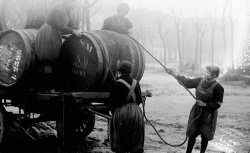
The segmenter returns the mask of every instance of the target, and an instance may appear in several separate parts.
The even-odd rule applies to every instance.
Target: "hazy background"
[[[249,22],[250,16],[250,4],[249,0],[152,0],[85,0],[84,3],[94,4],[89,9],[90,22],[88,28],[85,23],[80,27],[84,30],[97,30],[101,29],[103,22],[105,18],[116,14],[116,8],[119,3],[124,2],[128,3],[130,7],[130,13],[126,16],[130,19],[134,26],[132,30],[135,38],[152,54],[165,65],[176,69],[180,71],[193,70],[200,70],[204,65],[211,64],[220,65],[225,73],[229,67],[235,69],[242,65],[242,46],[248,37],[250,26]],[[160,66],[154,62],[154,60],[146,54],[146,66],[154,68]]]

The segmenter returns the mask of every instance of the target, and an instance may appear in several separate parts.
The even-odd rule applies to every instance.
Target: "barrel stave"
[[[56,5],[62,2],[62,0],[0,0],[0,30],[22,29],[35,28],[40,28],[44,23],[47,15],[50,9]],[[77,28],[79,27],[80,23],[80,10],[81,9],[77,8],[72,11],[71,16],[72,20]]]
[[[130,61],[134,68],[131,75],[134,79],[140,80],[142,76],[144,71],[145,59],[141,49],[136,42],[128,36],[108,31],[96,30],[90,32],[84,33],[82,37],[78,38],[74,36],[72,36],[66,39],[62,46],[59,58],[58,66],[60,74],[64,76],[65,87],[70,91],[108,91],[113,83],[115,82],[116,78],[117,65],[120,61],[125,60]],[[81,69],[85,75],[81,75],[78,71],[75,71],[76,67],[76,61],[79,61],[85,63],[85,69]],[[91,48],[91,51],[88,49]]]
[[[8,30],[0,34],[0,55],[1,53],[0,60],[0,85],[6,87],[11,87],[19,85],[17,84],[22,84],[23,81],[28,79],[29,74],[32,73],[35,63],[35,54],[32,46],[34,42],[37,31],[35,30]]]
[[[62,77],[64,81],[62,81],[66,83],[63,88],[65,88],[65,85],[68,90],[70,90],[79,91],[84,89],[85,90],[91,90],[91,85],[98,81],[95,80],[101,75],[100,69],[101,71],[103,61],[102,63],[100,56],[96,50],[97,49],[94,45],[90,39],[84,38],[86,39],[79,38],[73,35],[66,39],[61,48],[63,49],[61,49],[57,65],[57,70],[56,70],[60,77]],[[67,86],[68,83],[71,86]]]

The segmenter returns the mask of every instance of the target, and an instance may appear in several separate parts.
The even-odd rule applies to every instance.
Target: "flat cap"
[[[118,67],[118,71],[122,73],[123,74],[130,74],[132,71],[132,64],[130,62],[123,60],[125,61],[121,61]]]

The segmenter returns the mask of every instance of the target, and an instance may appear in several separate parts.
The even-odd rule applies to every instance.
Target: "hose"
[[[146,119],[146,120],[151,126],[155,131],[158,136],[162,141],[163,142],[167,145],[171,146],[172,147],[178,147],[183,145],[183,143],[184,145],[187,140],[187,135],[184,141],[182,143],[178,144],[171,144],[165,141],[161,136],[154,126],[147,118],[145,112],[145,104],[143,101],[142,105],[144,118]]]
[[[167,68],[156,58],[146,49],[136,40],[133,37],[129,36],[127,36],[136,42],[139,46],[143,48],[144,52],[145,51],[155,60],[166,70],[170,70],[170,75],[176,79],[181,86],[185,88],[194,99],[197,100],[196,98],[189,89],[185,87],[183,83],[174,75],[173,74],[171,70]],[[168,145],[172,147],[177,147],[183,145],[187,140],[187,135],[184,141],[182,143],[174,145],[166,142],[160,135],[154,126],[147,118],[145,112],[145,103],[142,103],[143,109],[143,113],[145,118],[148,123],[152,126],[156,133],[163,142]],[[200,112],[198,116],[194,119],[192,120],[191,124],[195,121],[200,117],[202,113],[202,109],[200,107]]]
[[[129,37],[135,41],[138,45],[144,49],[144,51],[145,51],[154,59],[165,69],[169,70],[171,70],[167,68],[156,58],[147,50],[136,40],[132,37],[131,36],[127,36]],[[174,77],[178,82],[178,83],[186,89],[195,100],[196,100],[196,98],[189,89],[184,86],[182,82],[181,83],[175,75],[172,74],[174,73],[170,73],[170,75]]]

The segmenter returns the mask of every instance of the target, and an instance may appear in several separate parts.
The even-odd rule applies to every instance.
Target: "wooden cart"
[[[145,68],[145,58],[142,48],[130,37],[109,31],[97,30],[83,33],[81,37],[77,37],[72,35],[65,40],[61,47],[60,54],[53,68],[53,73],[43,73],[45,66],[38,59],[36,55],[34,43],[38,31],[33,29],[20,29],[16,30],[8,30],[3,32],[0,36],[0,100],[0,143],[5,139],[7,131],[7,120],[12,119],[15,124],[21,127],[37,122],[50,121],[56,121],[57,133],[61,148],[67,148],[68,144],[72,143],[76,134],[85,137],[90,134],[94,127],[95,119],[95,114],[101,115],[107,118],[111,118],[108,113],[110,111],[109,107],[108,92],[112,84],[116,81],[115,77],[118,63],[123,60],[127,60],[133,64],[133,71],[130,73],[132,78],[140,81],[143,75]],[[16,115],[6,112],[5,108],[9,106],[15,106],[20,110]],[[57,89],[60,91],[68,90],[63,93],[51,93],[43,90],[50,90]],[[96,91],[94,92],[73,92],[75,91]]]
[[[82,92],[60,93],[39,93],[35,91],[31,90],[23,92],[17,91],[2,88],[0,91],[0,98],[2,102],[0,105],[0,143],[3,142],[7,135],[7,131],[8,127],[7,120],[12,122],[19,127],[24,130],[26,130],[21,127],[27,127],[33,123],[49,121],[56,121],[57,133],[57,137],[59,141],[60,149],[61,151],[70,150],[70,147],[73,145],[76,135],[81,138],[88,136],[92,131],[94,127],[95,123],[95,114],[102,116],[106,118],[111,118],[108,113],[110,111],[109,104],[109,92]],[[17,114],[8,113],[5,109],[10,106],[14,106],[19,108],[19,113]],[[147,96],[148,92],[143,92],[141,96]]]

